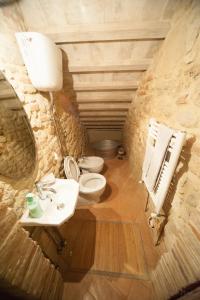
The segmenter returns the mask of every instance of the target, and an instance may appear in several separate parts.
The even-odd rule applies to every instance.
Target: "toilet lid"
[[[78,165],[73,157],[69,156],[67,156],[64,160],[64,168],[65,174],[68,179],[73,179],[77,181],[79,180],[80,172]]]

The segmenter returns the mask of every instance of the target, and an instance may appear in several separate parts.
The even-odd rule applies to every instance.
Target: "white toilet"
[[[78,166],[84,171],[85,170],[92,173],[100,173],[103,169],[104,163],[104,159],[100,157],[96,156],[85,156],[80,158],[79,158],[78,162]]]
[[[100,197],[104,191],[105,189],[106,184],[106,180],[104,176],[100,174],[96,173],[87,173],[80,175],[80,170],[74,158],[70,156],[66,156],[64,160],[64,169],[66,177],[70,179],[75,179],[78,183],[79,181],[79,204],[89,204],[96,203],[100,201]]]

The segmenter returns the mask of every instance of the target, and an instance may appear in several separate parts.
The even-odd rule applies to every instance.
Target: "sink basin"
[[[104,159],[100,157],[96,156],[87,156],[80,158],[78,162],[78,166],[81,168],[93,173],[100,173],[102,171],[104,164]]]
[[[28,208],[24,213],[20,220],[21,223],[26,226],[59,226],[73,216],[76,206],[78,200],[79,188],[79,184],[73,179],[56,179],[55,183],[51,186],[57,193],[51,193],[53,200],[47,198],[44,200],[39,200],[44,213],[43,213],[42,217],[38,218],[33,218],[29,217],[29,213]],[[43,192],[46,193],[50,192]]]

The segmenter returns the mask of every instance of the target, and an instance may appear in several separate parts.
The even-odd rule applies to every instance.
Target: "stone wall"
[[[52,263],[46,258],[38,244],[32,240],[27,232],[18,221],[15,212],[7,207],[4,203],[0,203],[0,229],[1,227],[0,236],[0,281],[1,299],[38,299],[48,300],[62,299],[63,287],[63,280],[60,273]],[[1,293],[4,291],[7,293],[7,296]],[[11,298],[8,295],[14,296]]]
[[[1,60],[0,63],[0,68],[15,90],[19,98],[22,103],[33,132],[36,148],[36,165],[33,173],[22,180],[17,181],[6,177],[0,177],[0,199],[9,205],[14,207],[20,216],[23,209],[24,201],[24,195],[29,191],[33,189],[35,181],[39,180],[44,175],[52,171],[57,176],[61,175],[60,174],[61,163],[63,158],[54,120],[52,113],[51,102],[47,93],[39,93],[32,85],[29,80],[26,69],[23,64],[11,64]],[[62,136],[62,129],[61,132],[61,139],[65,144],[67,151],[63,154],[67,155],[69,154],[77,157],[85,153],[86,141],[85,143],[86,134],[83,134],[84,130],[80,125],[77,117],[63,112],[61,120],[67,134]]]
[[[76,158],[76,159],[81,156],[87,154],[88,150],[88,137],[85,128],[81,125],[79,120],[79,116],[77,112],[76,107],[68,93],[65,86],[65,88],[62,92],[58,92],[54,94],[54,101],[55,119],[58,129],[60,138],[62,142],[62,147],[66,157],[67,154]]]
[[[57,95],[54,95],[54,103],[57,103],[58,121],[53,118],[53,111],[50,98],[48,93],[39,93],[32,85],[29,80],[25,66],[23,64],[22,58],[15,38],[14,33],[18,31],[26,31],[27,29],[18,4],[14,2],[12,5],[5,5],[0,7],[0,70],[4,70],[4,75],[13,87],[19,98],[27,115],[27,117],[30,123],[35,141],[36,149],[36,162],[34,170],[30,176],[26,176],[23,180],[14,180],[7,177],[0,176],[0,200],[9,205],[14,207],[20,217],[22,212],[24,203],[24,195],[29,191],[33,189],[35,181],[39,180],[43,175],[49,172],[53,172],[56,176],[60,176],[60,171],[62,164],[63,155],[73,155],[76,157],[86,153],[87,137],[85,131],[80,125],[79,120],[72,110],[67,113],[63,112],[63,110],[57,102]],[[70,88],[66,87],[64,92],[65,96]],[[60,141],[64,150],[65,151],[61,151]]]
[[[9,99],[5,100],[5,101],[1,99],[0,112],[0,174],[10,178],[19,179],[31,174],[34,169],[35,165],[35,146],[34,141],[29,124],[29,122],[19,100],[17,99]],[[1,90],[1,84],[0,87]]]
[[[85,131],[80,125],[78,117],[70,111],[66,114],[57,102],[57,97],[55,94],[53,104],[57,103],[56,110],[52,107],[52,103],[48,93],[39,93],[32,85],[29,79],[15,40],[14,32],[19,31],[27,31],[18,5],[14,1],[13,5],[1,6],[0,11],[0,71],[3,71],[4,75],[13,87],[23,107],[30,124],[35,143],[36,162],[33,172],[22,179],[17,180],[4,176],[0,176],[0,205],[3,210],[8,206],[13,207],[19,218],[22,214],[25,202],[25,194],[33,190],[35,181],[39,180],[42,176],[49,172],[53,172],[56,176],[60,176],[60,170],[62,165],[63,155],[73,155],[76,157],[86,153],[87,137]],[[27,231],[23,231],[16,220],[16,216],[13,210],[7,210],[5,219],[0,208],[1,233],[2,242],[1,245],[1,257],[5,256],[3,261],[8,263],[3,266],[0,279],[1,283],[6,284],[6,288],[11,292],[14,283],[14,292],[16,296],[17,288],[21,290],[22,294],[28,292],[29,296],[37,293],[37,297],[47,299],[60,299],[62,296],[62,287],[63,283],[59,273],[44,257],[41,252],[41,248],[29,237]],[[9,217],[10,213],[14,216],[14,224]],[[7,142],[4,135],[0,142]],[[17,254],[13,256],[13,249],[17,249]],[[24,235],[29,242],[23,240]],[[25,255],[21,252],[26,248]],[[46,274],[47,284],[43,274]],[[54,288],[52,288],[52,281]]]
[[[164,238],[168,251],[172,250],[179,231],[184,234],[187,241],[187,232],[193,232],[188,227],[200,230],[198,222],[200,215],[200,105],[200,1],[181,1],[173,20],[170,32],[167,37],[157,55],[151,67],[146,73],[140,85],[136,96],[133,100],[129,111],[124,133],[124,139],[129,155],[133,173],[139,178],[141,178],[141,171],[144,155],[148,122],[151,117],[173,128],[186,131],[187,135],[181,158],[174,180],[175,186],[171,198],[170,210],[167,211],[168,217],[167,225],[165,227]]]
[[[76,159],[81,156],[87,154],[87,150],[88,144],[87,145],[88,139],[87,134],[85,129],[84,128],[80,123],[79,119],[68,113],[63,112],[60,120],[61,122],[61,127],[63,131],[66,148],[66,154],[75,157]]]

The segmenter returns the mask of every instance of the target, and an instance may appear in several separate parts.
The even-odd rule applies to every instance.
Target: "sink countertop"
[[[56,194],[51,193],[53,200],[47,199],[43,200],[39,199],[41,206],[43,210],[43,215],[39,218],[33,218],[29,217],[29,212],[28,207],[25,211],[20,220],[21,223],[26,226],[59,226],[65,222],[73,216],[77,203],[78,199],[79,189],[79,184],[75,180],[71,179],[56,179],[55,183],[50,187],[56,190]],[[64,207],[59,209],[56,206],[64,202]],[[46,192],[49,193],[51,192]]]

